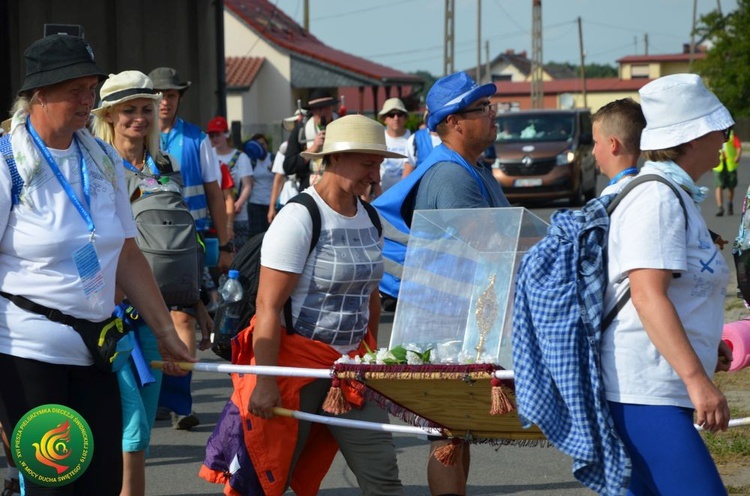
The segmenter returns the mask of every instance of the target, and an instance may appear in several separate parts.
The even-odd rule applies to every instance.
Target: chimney
[[[515,53],[514,49],[506,49],[505,54],[508,55],[514,55]]]
[[[689,54],[690,52],[690,44],[688,43],[684,43],[683,46],[683,54]]]
[[[527,52],[528,51],[524,50],[522,51],[521,51],[519,55],[523,58],[527,58]]]

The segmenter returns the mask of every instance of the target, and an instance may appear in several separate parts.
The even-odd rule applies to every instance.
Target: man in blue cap
[[[497,139],[496,106],[488,99],[497,91],[494,84],[477,85],[465,72],[458,72],[435,81],[427,96],[428,128],[439,135],[442,143],[435,147],[427,158],[416,170],[382,194],[373,203],[381,215],[384,226],[384,242],[385,274],[380,285],[381,294],[397,299],[413,210],[505,207],[509,204],[491,170],[480,160],[481,154]],[[469,444],[462,443],[455,465],[445,466],[431,455],[428,464],[428,481],[432,495],[465,495],[469,468]],[[450,442],[445,440],[432,440],[431,453]]]

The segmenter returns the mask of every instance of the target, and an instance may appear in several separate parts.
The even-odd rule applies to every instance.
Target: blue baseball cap
[[[435,82],[428,93],[426,100],[427,109],[429,113],[427,121],[427,125],[430,131],[435,131],[438,124],[444,120],[447,116],[458,112],[481,98],[491,96],[496,93],[496,87],[494,83],[490,83],[480,86],[465,72],[458,72],[442,78]]]

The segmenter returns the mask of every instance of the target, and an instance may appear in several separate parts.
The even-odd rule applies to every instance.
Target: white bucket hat
[[[393,97],[386,100],[383,105],[382,110],[378,114],[379,117],[382,117],[394,110],[396,110],[408,115],[408,113],[402,101],[398,98]]]
[[[317,153],[303,152],[299,155],[306,159],[314,159],[336,153],[359,153],[374,154],[389,158],[406,158],[404,155],[388,151],[386,147],[385,136],[382,125],[374,120],[361,115],[349,115],[335,120],[326,126],[325,139],[322,150]]]
[[[95,115],[100,116],[102,112],[108,108],[116,106],[127,101],[139,98],[146,98],[154,100],[155,104],[161,100],[162,94],[154,90],[152,80],[140,71],[133,70],[129,70],[116,74],[110,74],[108,79],[105,81],[100,90],[100,106],[92,110]]]
[[[641,150],[664,150],[683,144],[715,131],[723,131],[735,124],[729,112],[716,96],[707,89],[698,75],[692,74],[674,74],[657,79],[645,85],[639,90],[641,105],[647,124],[642,131],[640,145]]]

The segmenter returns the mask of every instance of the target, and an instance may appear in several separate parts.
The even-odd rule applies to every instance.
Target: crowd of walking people
[[[52,35],[36,41],[25,50],[26,75],[13,108],[9,131],[0,143],[0,323],[0,420],[7,436],[31,409],[48,403],[69,406],[86,418],[97,446],[89,468],[71,484],[50,487],[11,468],[4,495],[146,495],[146,457],[155,419],[169,419],[178,431],[201,424],[192,407],[191,376],[175,362],[195,362],[196,351],[212,346],[211,283],[228,270],[238,250],[263,233],[255,315],[234,340],[233,363],[329,369],[342,355],[357,356],[376,348],[381,309],[395,305],[412,214],[416,210],[510,207],[490,168],[497,132],[494,83],[480,85],[462,71],[437,80],[426,96],[425,129],[409,131],[404,124],[410,112],[398,97],[386,100],[375,118],[337,114],[338,98],[325,90],[313,90],[302,110],[284,122],[290,137],[274,152],[266,135],[253,134],[238,149],[225,116],[216,116],[202,127],[179,118],[181,100],[192,85],[170,67],[106,74],[97,64],[86,40],[68,35]],[[612,214],[608,241],[606,307],[612,307],[626,291],[631,296],[604,334],[599,349],[602,381],[612,422],[631,463],[627,495],[726,494],[721,478],[692,420],[710,431],[726,430],[730,415],[726,399],[712,381],[714,371],[727,369],[732,353],[720,339],[729,270],[711,238],[698,206],[707,193],[695,183],[721,159],[716,181],[719,215],[724,215],[722,189],[728,189],[730,216],[739,156],[728,111],[695,75],[679,74],[656,79],[640,89],[640,104],[630,99],[613,101],[594,114],[594,154],[602,172],[612,180],[603,194],[616,194],[637,175],[656,174],[675,187],[654,181],[637,187]],[[275,416],[275,406],[330,416],[323,407],[332,380],[231,374],[234,390],[209,440],[200,477],[225,486],[225,494],[314,494],[339,450],[365,495],[404,495],[392,437],[388,433],[329,426]],[[138,217],[146,198],[159,192],[179,193],[176,205],[190,216],[185,242],[195,244],[187,269],[194,284],[209,280],[202,290],[174,296],[153,274],[156,270]],[[470,464],[469,442],[457,443],[456,464],[442,464],[431,454],[454,441],[432,438],[425,473],[432,495],[466,495]],[[88,344],[114,318],[131,339],[133,352],[125,363],[98,363],[98,349]],[[356,390],[346,390],[347,399],[358,406],[340,417],[388,424],[388,413]],[[213,268],[206,265],[211,237],[218,251]],[[164,360],[163,369],[149,370],[151,360]]]

